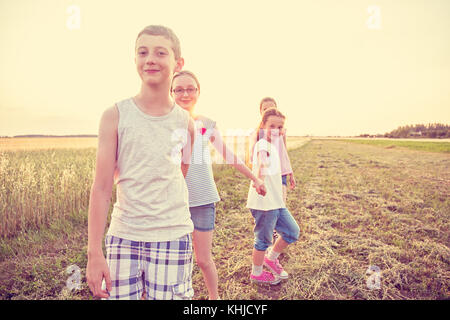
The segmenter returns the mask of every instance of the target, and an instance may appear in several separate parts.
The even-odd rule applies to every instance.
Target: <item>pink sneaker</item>
[[[283,268],[279,262],[279,260],[278,259],[274,260],[276,261],[270,260],[266,257],[264,257],[264,266],[266,266],[273,274],[281,279],[286,279],[288,278],[288,274]]]
[[[272,285],[278,284],[280,281],[280,279],[275,277],[273,274],[267,271],[262,271],[262,273],[258,276],[251,274],[250,278],[252,282],[260,283],[264,283]]]

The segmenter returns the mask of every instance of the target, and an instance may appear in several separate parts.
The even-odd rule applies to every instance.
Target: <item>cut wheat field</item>
[[[290,275],[289,279],[270,287],[252,284],[249,280],[253,239],[253,219],[245,205],[249,184],[240,173],[229,166],[221,164],[212,165],[221,200],[217,205],[216,227],[213,242],[213,255],[219,274],[219,289],[222,299],[240,300],[293,299],[387,299],[450,299],[450,155],[446,153],[420,151],[399,147],[358,144],[345,141],[315,139],[305,143],[298,143],[289,152],[298,187],[288,192],[287,206],[301,227],[301,238],[281,255],[280,260]],[[92,299],[85,281],[87,234],[87,198],[95,160],[95,148],[88,148],[83,151],[43,150],[33,154],[17,153],[13,161],[6,162],[5,152],[0,153],[0,187],[6,189],[22,183],[16,190],[16,198],[0,198],[2,220],[6,208],[13,203],[30,213],[18,223],[19,230],[0,238],[0,299]],[[40,172],[44,163],[49,171],[53,170],[51,192],[43,193],[42,175],[34,177],[34,182],[24,174],[14,176],[11,170],[6,183],[4,173],[16,165],[21,171]],[[69,276],[66,272],[68,265],[78,265],[81,271],[81,289],[69,291],[65,283]],[[194,299],[207,299],[207,293],[199,268],[195,266],[193,271]],[[368,267],[377,267],[377,285],[371,286],[374,274],[367,274]],[[46,218],[35,219],[37,212]],[[47,204],[45,199],[53,199],[53,204]],[[41,205],[47,205],[47,210],[40,210]],[[41,165],[34,162],[39,155]],[[26,199],[34,199],[30,205]]]

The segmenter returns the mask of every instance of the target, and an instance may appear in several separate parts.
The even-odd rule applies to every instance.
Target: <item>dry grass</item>
[[[214,256],[218,267],[222,297],[228,299],[449,299],[450,271],[449,229],[450,197],[450,157],[446,155],[405,150],[387,149],[341,142],[315,140],[302,148],[293,150],[290,154],[298,184],[297,188],[288,194],[288,207],[298,221],[302,231],[301,239],[283,254],[281,260],[290,275],[290,279],[274,287],[262,287],[251,284],[248,279],[251,265],[252,231],[253,223],[250,213],[244,208],[248,185],[237,172],[223,166],[215,167],[217,183],[223,201],[218,204],[218,215],[214,243]],[[371,264],[381,268],[381,286],[380,290],[368,288],[366,270]],[[202,299],[208,297],[197,268],[194,273],[196,296]]]
[[[249,283],[253,237],[253,220],[245,204],[249,184],[240,173],[225,165],[214,165],[215,178],[222,200],[217,206],[217,221],[213,244],[213,255],[217,265],[220,281],[219,288],[222,299],[450,299],[450,234],[449,230],[450,196],[450,155],[409,150],[397,148],[389,149],[340,141],[314,140],[300,148],[289,150],[298,186],[288,193],[288,207],[298,222],[302,232],[300,240],[289,247],[279,258],[290,275],[289,279],[273,287],[259,286]],[[71,204],[35,231],[19,232],[14,238],[0,239],[0,299],[89,299],[90,295],[85,281],[87,230],[87,212],[71,213]],[[54,153],[55,161],[45,160],[37,162],[49,166],[47,172],[58,172],[54,193],[61,189],[61,173],[75,163],[73,158],[64,153]],[[71,292],[65,291],[66,266],[75,264],[81,267],[83,285],[81,290]],[[368,289],[366,270],[371,264],[381,268],[381,289]],[[199,268],[195,265],[193,274],[196,299],[205,299],[207,294]],[[19,170],[8,172],[9,180],[5,185],[30,182]],[[16,166],[38,167],[35,157],[23,154],[21,158],[15,158]],[[84,154],[71,150],[71,154],[78,154],[85,163],[95,162],[95,152]],[[73,183],[89,175],[78,168],[76,163]],[[48,197],[69,202],[74,198],[48,193]],[[88,194],[90,181],[80,183]],[[38,210],[41,206],[32,202],[31,207]],[[33,192],[25,198],[33,202]],[[39,188],[32,189],[23,187],[37,193]]]
[[[92,182],[95,165],[95,148],[85,148],[83,149],[59,149],[37,150],[0,151],[0,238],[13,236],[19,232],[32,229],[38,229],[49,224],[58,219],[62,219],[71,214],[86,210],[88,206],[90,186]]]

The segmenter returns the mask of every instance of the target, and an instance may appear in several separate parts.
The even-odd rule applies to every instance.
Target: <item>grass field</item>
[[[450,143],[447,138],[445,141],[428,141],[416,140],[412,140],[382,139],[346,139],[343,141],[354,143],[365,144],[379,146],[387,148],[391,148],[400,147],[405,148],[422,151],[437,152],[443,152],[450,153]]]
[[[217,164],[213,165],[216,182],[222,201],[217,204],[217,216],[213,247],[213,254],[219,273],[219,289],[223,299],[450,299],[450,155],[445,152],[429,152],[332,140],[299,141],[289,152],[298,187],[288,193],[288,207],[300,225],[302,237],[281,255],[280,260],[290,275],[289,279],[273,287],[259,286],[249,283],[253,237],[253,220],[245,204],[249,184],[242,175],[229,166]],[[57,216],[50,215],[47,222],[38,227],[31,225],[28,230],[0,240],[0,299],[91,299],[85,280],[87,233],[87,209],[73,209],[72,201],[63,201],[64,205]],[[6,152],[0,152],[1,175],[0,188],[23,184],[16,192],[21,195],[24,189],[29,191],[24,199],[38,199],[39,193],[54,199],[80,199],[87,196],[83,193],[64,196],[60,194],[47,195],[37,186],[29,188],[30,180],[15,171],[4,174],[6,169],[25,168],[30,172],[37,168],[36,159],[48,166],[46,171],[67,172],[65,181],[62,174],[55,174],[56,182],[52,192],[70,190],[69,184],[61,188],[63,181],[75,182],[85,175],[88,181],[80,182],[76,190],[89,189],[96,150],[87,148],[85,154],[72,150],[71,154],[79,154],[79,162],[73,167],[73,160],[65,162],[61,158],[70,158],[69,154],[43,150],[43,154],[21,154],[6,164]],[[66,287],[67,267],[74,264],[81,268],[81,289],[70,292]],[[196,299],[204,299],[208,296],[199,270],[195,265],[193,276]],[[379,267],[380,289],[367,286],[369,275],[365,273],[370,266]],[[2,198],[0,202],[2,217],[9,203]],[[36,209],[41,201],[27,206]],[[25,204],[18,197],[16,205]],[[67,180],[70,172],[75,180]],[[49,159],[45,152],[52,152]],[[80,208],[87,206],[80,203]]]
[[[42,137],[28,138],[23,138],[0,138],[0,151],[15,151],[22,150],[26,151],[31,150],[54,149],[63,149],[68,148],[72,149],[97,148],[97,138],[91,137],[60,137],[46,138]]]

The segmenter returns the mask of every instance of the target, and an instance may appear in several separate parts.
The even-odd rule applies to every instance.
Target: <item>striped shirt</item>
[[[216,122],[208,118],[200,116],[195,121],[195,138],[192,152],[191,161],[185,180],[188,188],[189,198],[189,206],[192,207],[199,206],[220,201],[220,199],[214,179],[213,174],[209,143],[210,138],[214,131]]]

